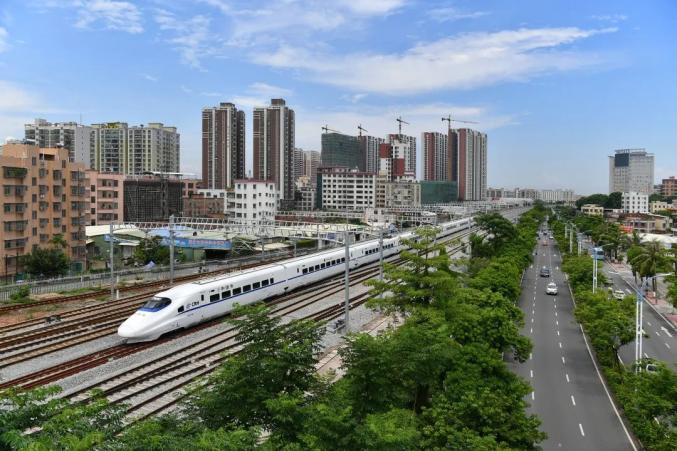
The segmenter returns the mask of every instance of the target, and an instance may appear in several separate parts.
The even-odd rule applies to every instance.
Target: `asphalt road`
[[[548,438],[542,445],[544,450],[636,450],[610,398],[592,359],[590,352],[581,330],[573,315],[574,303],[560,267],[561,261],[558,250],[554,246],[554,240],[549,240],[547,246],[540,245],[540,239],[533,266],[525,271],[519,305],[525,315],[525,326],[522,333],[532,339],[534,346],[531,357],[524,364],[512,363],[512,369],[532,385],[533,391],[527,399],[531,405],[530,410],[542,419],[542,430],[548,434]],[[555,296],[545,294],[546,286],[551,280],[557,284],[559,293]],[[548,266],[551,270],[551,278],[539,277],[541,266]]]

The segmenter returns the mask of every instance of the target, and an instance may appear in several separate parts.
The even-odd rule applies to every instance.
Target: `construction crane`
[[[396,120],[398,123],[398,130],[399,132],[398,134],[401,138],[402,134],[402,124],[410,125],[410,124],[402,119],[400,115]]]
[[[358,125],[359,135],[361,138],[362,134],[363,131],[368,133],[368,130],[367,130],[361,126],[361,124]]]
[[[443,121],[447,121],[449,124],[449,128],[451,128],[451,123],[454,122],[472,124],[478,124],[478,122],[473,121],[469,121],[452,119],[451,115],[450,114],[446,117],[442,117],[441,120]]]
[[[339,131],[329,128],[328,125],[324,124],[326,125],[322,127],[323,132],[326,133],[332,132],[335,133],[340,133]]]

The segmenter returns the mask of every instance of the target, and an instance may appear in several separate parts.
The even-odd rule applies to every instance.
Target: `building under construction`
[[[183,210],[182,197],[183,184],[181,180],[161,175],[130,176],[125,179],[124,184],[124,222],[159,222],[168,221],[171,215],[179,216]]]

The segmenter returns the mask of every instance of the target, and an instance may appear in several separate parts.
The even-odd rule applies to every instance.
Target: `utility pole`
[[[572,253],[573,239],[573,231],[570,227],[569,232],[569,251],[570,255]]]
[[[592,292],[594,293],[596,292],[597,284],[597,278],[598,264],[596,248],[593,248],[593,281]]]
[[[169,215],[169,224],[170,256],[170,285],[173,285],[174,279],[174,254],[175,250],[174,245],[175,247],[174,240],[174,215]]]
[[[382,283],[383,281],[383,229],[381,226],[379,229],[379,254],[380,252],[379,259],[379,279]]]
[[[110,277],[110,286],[111,300],[113,300],[115,296],[115,290],[114,265],[114,238],[113,234],[114,230],[114,224],[112,221],[109,225],[109,255]]]
[[[349,287],[350,255],[350,246],[349,239],[350,235],[348,230],[346,226],[344,237],[345,245],[345,279],[344,296],[345,308],[344,326],[346,334],[349,330],[349,316],[350,306],[349,304],[350,300]]]

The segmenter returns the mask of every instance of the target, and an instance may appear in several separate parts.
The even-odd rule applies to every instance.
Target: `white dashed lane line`
[[[652,326],[651,322],[647,321],[647,324],[651,327]]]
[[[562,344],[560,341],[559,343],[559,347],[561,350],[562,346]]]
[[[565,359],[563,355],[561,358],[563,364],[565,364]]]
[[[534,393],[532,390],[531,395],[532,400],[535,400],[535,391]]]
[[[557,331],[557,335],[560,336],[560,333],[558,329]]]
[[[667,343],[665,343],[665,346],[669,349],[670,349],[670,345]]]
[[[579,423],[579,427],[581,435],[584,436],[585,436],[584,430],[582,425],[583,424]]]
[[[663,332],[671,338],[672,338],[672,336],[670,332],[664,327],[662,325],[661,329]]]
[[[571,401],[573,406],[577,406],[576,405],[575,399],[573,395],[571,395]]]
[[[565,373],[565,376],[568,383],[570,383],[570,379],[568,373]]]
[[[533,378],[534,377],[533,374],[533,370],[530,370],[530,377]]]

